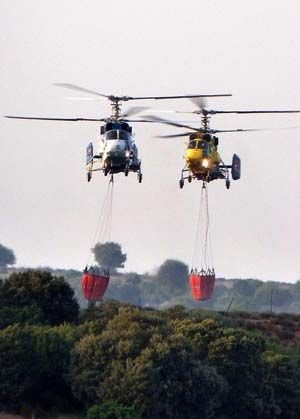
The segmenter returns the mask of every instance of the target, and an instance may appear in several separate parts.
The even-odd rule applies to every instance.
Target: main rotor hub
[[[109,99],[111,100],[112,112],[112,118],[115,119],[119,119],[121,116],[121,105],[120,101],[122,101],[122,99],[118,97],[112,96],[110,96]]]
[[[201,120],[202,126],[205,131],[208,131],[209,129],[210,117],[208,113],[206,113],[202,112]]]

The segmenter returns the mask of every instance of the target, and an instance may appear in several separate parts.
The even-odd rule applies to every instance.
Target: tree
[[[177,294],[187,291],[188,277],[188,266],[184,263],[178,260],[168,259],[159,267],[156,277],[160,282],[161,287],[165,289],[168,293]]]
[[[34,340],[30,331],[18,325],[6,327],[7,328],[0,332],[0,402],[7,406],[14,406],[21,402],[32,387],[36,381],[39,374],[40,367],[38,354],[35,349]]]
[[[43,324],[45,321],[42,311],[36,304],[28,305],[19,307],[17,306],[4,306],[0,308],[0,330],[5,328],[10,325],[17,323],[36,324]]]
[[[266,381],[266,366],[262,356],[265,348],[265,342],[261,336],[248,332],[242,329],[236,329],[224,328],[222,336],[210,342],[208,356],[209,363],[217,368],[217,372],[223,376],[227,381],[230,387],[227,399],[222,408],[222,412],[225,412],[232,419],[237,419],[241,418],[246,419],[274,418],[278,416],[279,410],[274,397],[274,393],[272,388]]]
[[[280,419],[296,419],[299,417],[300,405],[300,377],[299,368],[291,360],[288,356],[272,352],[271,350],[264,353],[264,358],[269,367],[267,382],[272,385],[275,395],[276,402],[281,410]]]
[[[87,413],[86,419],[139,419],[140,415],[131,407],[125,407],[114,402],[107,402],[100,405],[95,405],[90,408]]]
[[[30,306],[34,306],[41,310],[45,322],[51,325],[57,325],[64,322],[78,322],[79,306],[74,296],[74,292],[64,278],[52,276],[49,272],[34,270],[29,270],[24,272],[11,274],[9,278],[4,283],[0,288],[0,306],[15,306],[19,307]]]
[[[127,360],[126,363],[117,360],[112,363],[109,376],[104,376],[103,382],[98,389],[98,397],[102,400],[115,400],[121,404],[127,404],[134,407],[137,411],[141,412],[143,418],[148,419],[156,418],[175,419],[196,419],[200,417],[206,419],[215,417],[214,413],[220,404],[227,391],[226,382],[216,372],[214,368],[202,364],[194,355],[187,341],[180,336],[171,335],[169,338],[155,333],[140,355],[134,359]]]
[[[48,326],[26,326],[17,324],[8,327],[4,330],[0,331],[0,404],[7,408],[13,408],[18,409],[22,403],[30,404],[33,407],[38,405],[44,407],[48,411],[53,407],[59,408],[74,405],[74,399],[70,389],[65,380],[69,367],[71,345],[68,342],[58,328],[52,328]]]
[[[98,242],[92,250],[94,254],[97,263],[104,268],[114,270],[118,268],[124,268],[124,264],[127,258],[127,255],[122,253],[121,245],[117,243],[113,242],[107,242],[102,244]]]
[[[0,244],[0,270],[5,272],[9,264],[10,265],[14,265],[16,262],[16,258],[14,253],[13,250],[10,249]]]

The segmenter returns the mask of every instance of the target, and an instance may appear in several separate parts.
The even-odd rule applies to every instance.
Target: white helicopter
[[[89,143],[86,150],[86,161],[87,179],[89,183],[92,178],[93,171],[102,171],[106,177],[109,173],[113,181],[113,174],[123,172],[127,177],[130,171],[137,173],[138,183],[142,183],[141,161],[138,157],[138,150],[136,146],[132,132],[132,128],[127,122],[149,122],[153,123],[154,121],[140,119],[136,120],[126,118],[140,112],[148,108],[142,107],[132,107],[128,109],[126,113],[121,114],[121,102],[133,100],[157,100],[166,99],[197,98],[227,96],[231,96],[231,94],[195,95],[165,96],[149,96],[139,97],[123,96],[107,95],[75,85],[67,83],[55,83],[56,86],[62,87],[98,96],[99,97],[108,99],[111,103],[112,109],[112,116],[105,118],[57,118],[17,116],[6,115],[7,118],[37,120],[70,121],[97,121],[106,123],[100,129],[101,138],[99,144],[98,150],[95,154],[92,142]],[[84,100],[89,98],[80,98]]]
[[[110,121],[107,121],[105,125],[101,126],[101,133],[103,136],[100,141],[98,151],[95,155],[92,142],[90,142],[87,148],[86,158],[87,176],[87,180],[90,181],[92,177],[92,172],[98,170],[102,171],[106,177],[109,172],[112,176],[115,173],[124,172],[125,176],[128,176],[129,172],[137,172],[139,184],[142,182],[141,161],[138,157],[138,150],[135,144],[131,128],[128,123],[123,120],[114,120]]]

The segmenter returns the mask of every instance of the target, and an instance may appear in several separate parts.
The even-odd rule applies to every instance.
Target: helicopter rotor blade
[[[216,97],[228,97],[233,95],[231,94],[196,94],[192,95],[185,95],[165,96],[154,96],[134,97],[125,97],[128,98],[123,100],[131,100],[148,99],[159,100],[180,99],[189,98],[187,99],[197,98]]]
[[[195,114],[213,115],[220,114],[283,114],[296,113],[300,113],[300,110],[244,110],[214,110],[210,110],[205,108],[201,108],[194,111],[172,111],[176,113]]]
[[[209,110],[208,113],[213,114],[281,114],[296,113],[300,113],[300,110],[232,110],[226,111],[228,110],[221,111]]]
[[[65,88],[91,94],[98,96],[104,97],[109,99],[111,97],[108,95],[106,95],[89,89],[75,85],[68,83],[54,83],[55,87],[56,86]]]
[[[104,100],[107,98],[103,97],[66,97],[64,98],[68,100],[81,101],[93,101]]]
[[[190,98],[190,101],[196,106],[198,110],[202,112],[206,107],[207,103],[207,102],[204,97],[200,98],[202,97],[198,98]]]
[[[211,129],[206,132],[208,132],[213,134],[218,133],[223,133],[232,132],[230,133],[237,132],[246,132],[265,131],[272,131],[285,130],[296,129],[300,129],[300,126],[290,126],[292,127],[287,127],[269,128],[260,128],[246,129],[242,129],[224,130],[215,130]]]
[[[158,136],[155,138],[177,138],[189,136],[192,133],[188,132],[183,132],[185,133],[176,134],[164,135]]]
[[[135,106],[137,107],[132,107],[128,108],[126,112],[122,114],[123,115],[121,116],[126,118],[139,113],[150,108],[146,107],[141,107]]]
[[[183,124],[178,122],[166,120],[153,115],[147,115],[147,117],[149,122],[160,123],[177,127],[182,128],[186,128],[194,131],[198,131],[198,128],[193,127],[189,125]]]
[[[106,95],[86,88],[72,84],[68,83],[54,83],[55,86],[66,88],[73,90],[79,91],[84,93],[88,93],[94,95],[104,97],[110,100],[115,101],[141,100],[146,100],[151,99],[155,100],[174,99],[188,98],[207,97],[222,97],[233,96],[230,94],[210,94],[202,95],[204,94],[187,95],[165,96],[135,96],[137,97],[129,96],[124,96]]]
[[[72,122],[83,121],[96,122],[100,122],[108,120],[105,118],[80,118],[82,117],[74,118],[57,118],[47,117],[21,116],[6,115],[3,117],[11,119],[34,120],[53,121]]]
[[[263,129],[238,129],[220,130],[209,129],[208,128],[207,133],[215,134],[220,133],[226,133],[243,132],[260,131],[265,130]]]
[[[165,112],[183,114],[191,114],[206,115],[229,114],[287,114],[300,113],[300,110],[227,110],[211,110],[204,107],[200,107],[198,101],[193,101],[193,102],[198,108],[197,110],[191,111],[180,111],[176,110],[174,111],[169,111],[159,110],[156,112]]]

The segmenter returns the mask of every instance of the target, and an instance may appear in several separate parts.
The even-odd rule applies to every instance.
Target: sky
[[[64,117],[107,117],[111,111],[107,101],[70,101],[69,96],[85,96],[56,87],[52,83],[72,83],[107,94],[143,95],[163,95],[232,93],[233,97],[210,99],[207,106],[214,109],[300,109],[300,57],[299,50],[300,28],[300,6],[298,0],[206,1],[197,0],[152,2],[137,1],[53,0],[49,2],[34,0],[0,0],[0,77],[1,83],[0,114]],[[82,269],[88,259],[99,213],[107,187],[107,178],[98,173],[89,184],[85,181],[85,147],[92,140],[96,146],[99,136],[99,123],[70,123],[10,120],[0,117],[0,243],[13,249],[19,266],[47,266]],[[240,156],[242,163],[242,179],[232,183],[229,192],[221,180],[208,184],[213,260],[217,276],[229,278],[248,278],[292,282],[300,279],[300,196],[299,177],[300,129],[278,130],[220,135],[220,152],[224,161],[230,163],[234,152]],[[126,271],[150,272],[170,257],[191,264],[201,188],[200,181],[185,185],[183,190],[179,189],[178,182],[183,164],[185,142],[182,138],[169,140],[156,138],[159,134],[176,133],[177,128],[135,123],[133,129],[143,167],[144,183],[138,184],[136,176],[119,174],[115,179],[111,239],[120,243],[127,256]],[[216,129],[300,127],[300,115],[237,115],[215,116],[210,124]],[[194,110],[193,104],[187,100],[144,102],[143,106],[150,106],[152,114],[159,110]],[[197,117],[184,116],[197,124]]]

